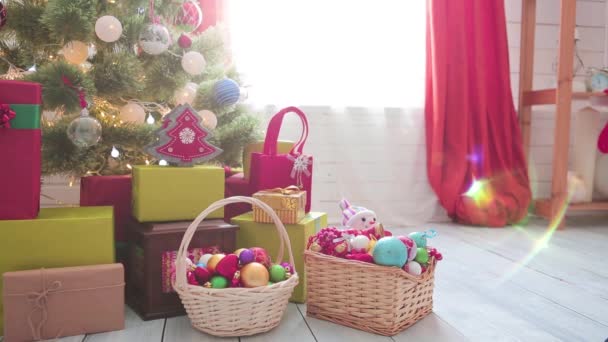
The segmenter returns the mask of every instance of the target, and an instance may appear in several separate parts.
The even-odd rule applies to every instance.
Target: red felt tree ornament
[[[604,154],[608,153],[608,124],[606,124],[606,125],[601,132],[598,138],[598,140],[597,145],[600,152]]]
[[[188,166],[204,162],[216,157],[224,151],[208,142],[207,139],[210,133],[202,125],[201,119],[195,110],[188,104],[184,104],[176,107],[168,114],[163,119],[162,127],[156,132],[157,140],[146,147],[146,151],[158,159],[166,160],[167,162],[181,166]]]

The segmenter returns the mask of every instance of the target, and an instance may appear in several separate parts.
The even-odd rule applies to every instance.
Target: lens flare
[[[512,277],[531,262],[542,250],[549,247],[549,243],[555,231],[559,228],[560,224],[564,218],[566,212],[570,201],[570,196],[568,196],[561,205],[559,209],[549,223],[545,231],[540,238],[536,239],[532,238],[532,240],[535,240],[532,250],[520,260],[514,262],[514,265],[501,277],[501,281],[505,281]],[[524,228],[520,226],[516,226],[515,228],[525,232]]]
[[[463,195],[472,198],[476,206],[481,208],[489,205],[492,199],[492,194],[493,192],[491,188],[489,180],[479,179],[479,180],[474,177],[470,187]]]

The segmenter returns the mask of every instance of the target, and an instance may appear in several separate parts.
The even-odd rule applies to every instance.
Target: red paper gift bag
[[[270,189],[279,187],[284,188],[292,185],[296,185],[307,192],[307,198],[305,211],[310,212],[312,193],[312,179],[313,157],[302,153],[308,134],[308,122],[304,113],[299,109],[295,107],[287,107],[278,112],[271,120],[268,126],[264,146],[264,151],[260,153],[252,153],[251,158],[251,167],[250,184],[255,191]],[[299,140],[294,146],[288,154],[277,154],[277,143],[280,130],[284,116],[292,112],[296,114],[301,118],[303,126],[302,134]]]
[[[28,82],[0,80],[0,220],[29,219],[36,218],[39,212],[41,180],[41,132],[40,128],[41,98],[41,88],[40,84]]]
[[[225,183],[225,198],[236,196],[245,196],[250,197],[256,192],[252,187],[247,179],[245,179],[243,173],[237,173],[226,178]],[[246,203],[233,203],[224,207],[224,221],[229,223],[232,218],[253,210],[252,209],[251,205]]]

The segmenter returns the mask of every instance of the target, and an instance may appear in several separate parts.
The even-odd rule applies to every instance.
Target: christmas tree
[[[5,25],[0,26],[0,78],[35,81],[43,85],[43,174],[67,173],[77,176],[88,174],[128,174],[132,165],[159,162],[145,152],[144,147],[156,141],[154,131],[159,127],[163,116],[179,105],[188,103],[205,115],[201,120],[211,134],[206,140],[224,151],[212,161],[223,165],[238,166],[241,162],[241,152],[244,145],[258,138],[258,122],[239,102],[242,92],[239,76],[227,60],[224,33],[220,27],[210,25],[216,19],[205,15],[206,9],[196,0],[0,0],[6,10]],[[73,143],[65,132],[79,114],[82,94],[86,97],[90,115],[101,123],[101,139],[97,144],[85,147]]]

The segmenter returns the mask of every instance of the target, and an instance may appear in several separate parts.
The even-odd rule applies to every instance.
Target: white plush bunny
[[[375,212],[366,208],[357,206],[352,206],[346,199],[342,199],[339,204],[342,211],[343,218],[342,223],[343,226],[359,230],[364,230],[372,228],[376,225],[377,221]]]

